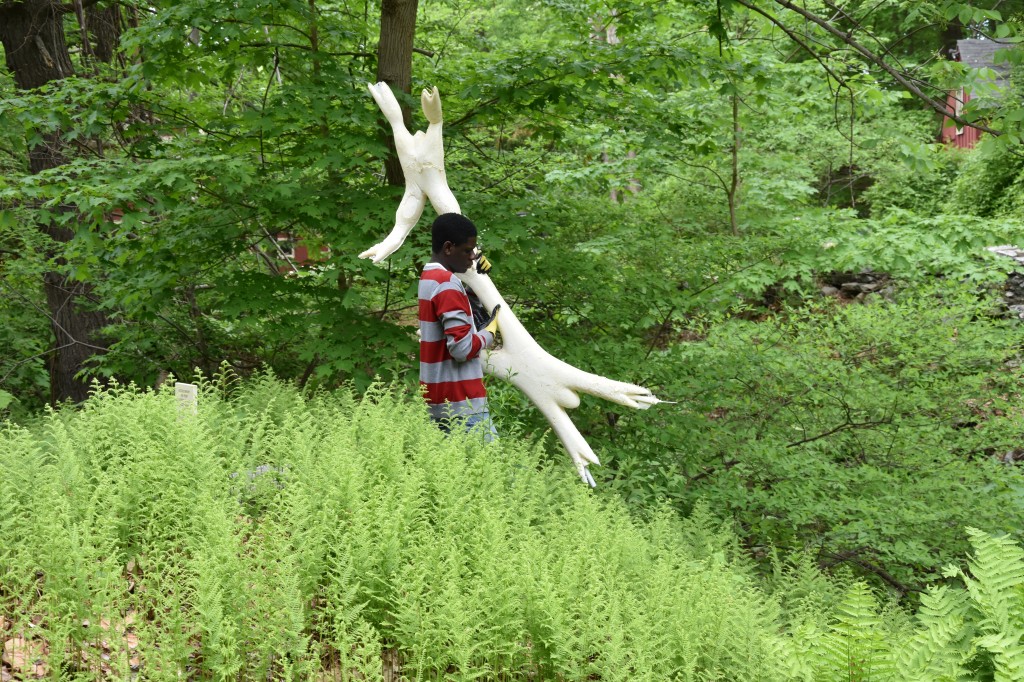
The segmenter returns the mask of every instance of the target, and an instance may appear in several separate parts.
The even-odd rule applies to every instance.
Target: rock
[[[987,247],[987,250],[997,254],[1015,259],[1024,264],[1024,250],[1015,246],[1009,245],[1004,245],[1002,246],[997,246]]]
[[[1019,270],[1009,273],[1003,287],[1002,295],[1004,308],[1000,306],[1001,310],[997,314],[1003,316],[1008,316],[1024,321],[1024,305],[1017,302],[1024,300],[1024,272]],[[987,250],[998,255],[1013,259],[1018,266],[1024,266],[1024,249],[1012,245],[988,246]]]
[[[870,270],[865,270],[858,273],[844,272],[830,272],[823,276],[823,279],[826,284],[836,287],[841,287],[845,284],[850,283],[873,283],[882,280],[887,279],[888,275],[881,273],[876,273]]]
[[[847,294],[856,295],[874,292],[882,286],[880,282],[846,282],[841,285],[842,292]]]
[[[826,285],[821,288],[820,292],[824,296],[834,296],[840,293],[839,289],[830,285]]]

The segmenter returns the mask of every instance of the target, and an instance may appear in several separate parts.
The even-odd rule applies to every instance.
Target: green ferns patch
[[[665,510],[642,522],[631,516],[617,496],[597,494],[577,483],[569,470],[544,468],[541,453],[509,437],[488,445],[468,436],[445,438],[427,420],[419,403],[379,385],[360,398],[349,392],[303,394],[270,376],[240,387],[225,379],[202,384],[198,415],[179,411],[172,391],[140,392],[122,387],[96,393],[82,408],[51,413],[28,427],[7,425],[0,434],[0,638],[4,643],[4,671],[16,677],[49,676],[55,679],[552,680],[855,680],[962,679],[968,672],[989,670],[998,679],[1018,679],[1020,664],[1022,554],[1010,541],[971,531],[976,554],[958,582],[928,594],[916,621],[859,583],[842,586],[806,567],[781,572],[770,585],[760,582],[733,535],[702,506],[686,521]]]

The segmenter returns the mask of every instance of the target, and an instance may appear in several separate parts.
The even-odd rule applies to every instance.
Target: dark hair
[[[440,252],[446,242],[450,242],[454,245],[460,245],[465,243],[471,238],[477,236],[477,228],[471,220],[458,213],[446,213],[437,216],[432,225],[432,248],[435,253]]]

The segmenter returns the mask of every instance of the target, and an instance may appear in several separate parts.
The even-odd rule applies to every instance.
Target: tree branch
[[[978,123],[970,122],[949,109],[945,102],[941,102],[924,93],[916,84],[899,70],[891,65],[876,53],[860,44],[848,33],[842,31],[812,12],[796,5],[788,0],[774,0],[775,3],[798,14],[805,19],[815,24],[847,45],[867,60],[887,73],[893,78],[905,89],[938,113],[942,114],[962,126],[967,126],[997,136],[1003,132]]]
[[[62,5],[57,9],[62,13],[69,13],[76,12],[79,6],[83,10],[100,2],[100,0],[81,0],[81,2],[74,2]],[[13,5],[17,3],[8,1],[9,2],[0,3],[0,8]]]
[[[891,423],[887,420],[859,422],[854,422],[848,418],[845,422],[823,433],[802,439],[794,442],[788,443],[786,447],[790,448],[822,439],[844,430],[865,429]]]
[[[881,49],[884,54],[890,56],[896,63],[900,71],[905,69],[899,60],[881,40],[869,30],[865,28],[862,22],[855,19],[844,9],[837,6],[829,0],[822,0],[825,5],[836,12],[838,16],[846,19],[853,27],[847,35],[852,38],[854,30],[859,29],[863,30]]]
[[[776,18],[765,11],[754,5],[743,0],[736,0],[739,4],[764,17],[781,30],[792,40],[814,58],[822,67],[841,87],[845,87],[845,80],[839,77],[814,50],[793,31]]]
[[[310,45],[282,42],[259,42],[255,43],[242,43],[238,47],[247,48],[264,48],[268,47],[279,48],[291,48],[306,51],[314,51]],[[353,52],[349,51],[335,52],[325,52],[321,51],[320,54],[325,54],[331,56],[346,56],[366,58],[372,58],[376,55],[366,52]]]
[[[876,575],[891,586],[903,594],[911,592],[924,592],[921,588],[903,583],[879,566],[857,557],[864,548],[859,548],[838,554],[822,551],[822,555],[826,555],[835,560],[827,564],[822,564],[827,568],[845,562],[853,564]]]

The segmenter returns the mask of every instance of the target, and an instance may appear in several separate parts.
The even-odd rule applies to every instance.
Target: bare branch
[[[282,42],[271,42],[244,43],[240,43],[239,47],[246,48],[265,48],[269,47],[276,48],[291,48],[306,51],[315,51],[310,45]],[[366,58],[372,58],[376,55],[367,52],[351,51],[343,51],[341,52],[320,52],[320,54],[325,54],[331,56],[346,56]]]
[[[830,76],[841,86],[845,86],[845,81],[837,75],[817,53],[793,31],[786,26],[775,17],[756,6],[743,0],[736,0],[739,4],[763,16],[780,29],[792,40],[796,43],[815,59]]]
[[[903,583],[879,566],[857,556],[866,548],[858,548],[837,554],[835,553],[822,551],[822,555],[828,555],[832,560],[825,567],[830,567],[840,563],[851,563],[876,575],[901,593],[906,594],[910,592],[923,592],[922,588],[912,585]]]
[[[1003,132],[979,123],[970,122],[951,111],[944,101],[940,101],[928,95],[901,71],[890,64],[875,52],[865,47],[855,40],[851,34],[842,31],[812,12],[794,4],[789,0],[774,0],[775,3],[796,13],[807,20],[815,24],[842,41],[867,60],[887,73],[893,78],[905,89],[937,112],[946,116],[961,126],[967,126],[997,136]]]
[[[100,2],[100,0],[81,0],[81,2],[74,2],[62,5],[57,10],[63,13],[69,13],[76,12],[79,8],[83,10]],[[0,8],[12,5],[17,3],[8,1],[9,2],[0,3]]]

